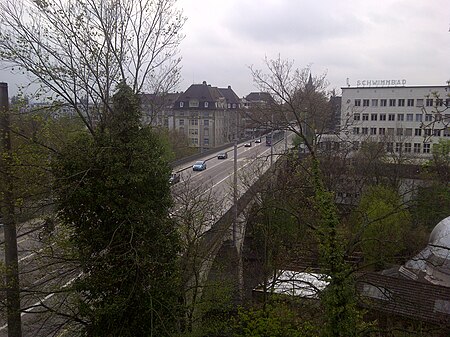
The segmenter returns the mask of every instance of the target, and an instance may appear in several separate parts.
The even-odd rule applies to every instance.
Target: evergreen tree
[[[141,126],[139,121],[140,111],[137,97],[127,85],[121,84],[113,98],[113,110],[105,125],[98,128],[99,132],[93,138],[86,134],[77,136],[55,161],[54,170],[56,176],[60,219],[66,224],[73,227],[72,240],[78,251],[82,274],[75,284],[79,297],[79,310],[82,320],[86,322],[85,332],[90,336],[166,336],[176,328],[178,312],[179,285],[177,271],[177,261],[179,249],[179,237],[169,213],[171,199],[168,179],[170,172],[165,148],[151,129]]]

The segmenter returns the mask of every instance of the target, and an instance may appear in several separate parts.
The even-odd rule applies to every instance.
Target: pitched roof
[[[236,93],[232,90],[231,86],[226,87],[228,88],[218,88],[218,89],[226,99],[227,103],[233,103],[237,104],[241,101],[240,100]]]
[[[201,84],[193,84],[183,93],[178,97],[177,102],[183,101],[184,102],[188,101],[191,99],[198,99],[199,101],[212,102],[218,101],[220,98],[224,98],[223,94],[219,90],[217,87],[213,87],[209,85],[205,81]]]
[[[146,104],[162,107],[171,107],[175,101],[176,101],[180,94],[181,93],[172,93],[150,94],[146,94],[144,93],[140,95],[140,103],[144,105],[148,105]]]
[[[450,324],[450,288],[433,284],[400,278],[374,273],[368,273],[359,277],[357,281],[357,286],[360,294],[364,296],[366,300],[364,302],[367,307],[389,314],[397,315],[432,323],[441,323]]]
[[[263,92],[252,92],[244,98],[247,99],[245,100],[252,102],[271,102],[273,101],[273,97],[269,94],[271,93]]]

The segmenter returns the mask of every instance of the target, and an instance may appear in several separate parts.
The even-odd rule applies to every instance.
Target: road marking
[[[27,314],[30,313],[47,300],[54,296],[57,293],[50,293],[42,299],[35,303],[30,307],[23,312],[21,313],[21,317],[22,317]],[[79,275],[71,279],[63,285],[61,289],[62,289],[68,286],[72,283],[78,278],[82,275],[82,271]],[[0,327],[0,332],[8,327],[8,324],[3,325],[5,326]]]

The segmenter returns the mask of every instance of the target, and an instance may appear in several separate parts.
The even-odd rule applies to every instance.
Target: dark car
[[[206,169],[206,162],[204,161],[197,161],[193,166],[193,171],[202,171]]]
[[[244,144],[244,147],[251,147],[252,145],[252,143],[250,142],[248,142]]]
[[[172,173],[169,179],[169,183],[172,185],[177,183],[180,182],[180,174],[178,173]]]
[[[217,157],[219,159],[227,159],[228,157],[228,156],[227,152],[222,152],[224,153],[219,153]]]

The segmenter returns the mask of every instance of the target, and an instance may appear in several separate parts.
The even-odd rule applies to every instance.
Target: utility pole
[[[233,219],[233,227],[232,232],[233,243],[237,248],[237,219],[238,217],[237,200],[237,159],[238,131],[239,133],[238,124],[238,113],[236,109],[235,123],[236,123],[235,131],[236,133],[234,141],[234,164],[233,187],[233,212],[234,210]]]
[[[272,112],[271,121],[271,133],[270,156],[270,166],[272,170],[273,162],[273,152],[274,134],[274,125],[273,123],[274,117]]]
[[[4,189],[3,194],[4,198],[1,207],[1,212],[3,217],[5,244],[6,286],[8,337],[22,337],[20,306],[20,292],[18,262],[16,225],[15,220],[14,191],[14,184],[11,171],[13,155],[11,140],[9,113],[8,87],[7,83],[0,83],[0,130],[2,142],[3,159],[0,163],[3,165],[1,172],[3,173]]]

